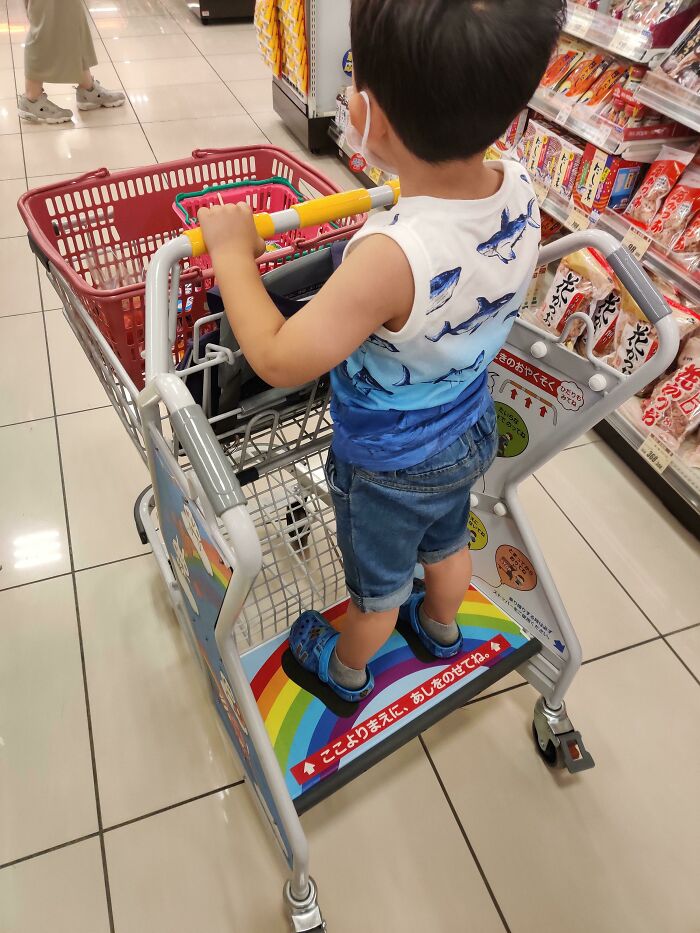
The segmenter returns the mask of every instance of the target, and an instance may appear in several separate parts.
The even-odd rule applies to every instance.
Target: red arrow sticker
[[[291,773],[300,785],[334,766],[353,749],[361,746],[421,706],[491,661],[504,650],[511,647],[506,638],[501,634],[455,661],[452,665],[403,696],[390,706],[386,707],[314,753],[290,769]]]

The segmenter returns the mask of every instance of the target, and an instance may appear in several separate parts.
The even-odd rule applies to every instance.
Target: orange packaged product
[[[680,181],[672,190],[666,199],[663,206],[649,227],[649,231],[653,236],[656,244],[665,249],[673,246],[683,233],[688,225],[700,209],[700,168],[690,166],[683,175]]]
[[[540,88],[554,89],[580,61],[589,47],[569,37],[562,37],[557,45],[546,70],[540,82]]]
[[[647,229],[660,209],[664,200],[680,177],[684,169],[693,158],[693,153],[667,146],[663,146],[656,161],[652,164],[636,194],[625,211],[625,216],[641,227]]]
[[[557,92],[572,100],[578,100],[600,77],[611,63],[611,58],[599,53],[591,52],[582,59],[579,63],[556,88]]]
[[[585,105],[592,112],[597,112],[604,107],[613,95],[615,88],[625,81],[629,73],[628,67],[614,62],[581,96],[578,103]]]

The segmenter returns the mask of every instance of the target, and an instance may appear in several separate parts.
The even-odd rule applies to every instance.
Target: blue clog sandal
[[[358,690],[350,690],[336,683],[329,674],[330,659],[340,634],[330,625],[320,613],[313,611],[305,611],[292,625],[289,636],[289,643],[292,654],[302,667],[315,675],[343,699],[349,702],[358,702],[366,697],[374,688],[374,679],[371,671],[367,669],[368,680],[365,686]]]
[[[419,614],[419,609],[425,597],[425,591],[413,592],[409,598],[399,609],[399,619],[410,626],[428,652],[439,659],[447,659],[453,657],[462,651],[463,639],[461,632],[456,642],[451,645],[442,645],[431,638],[420,623]]]

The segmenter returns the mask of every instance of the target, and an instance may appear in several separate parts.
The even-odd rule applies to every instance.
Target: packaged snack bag
[[[625,216],[646,230],[657,214],[664,200],[678,180],[684,169],[693,158],[693,153],[667,146],[663,146],[656,161],[652,164],[641,185],[625,212]]]
[[[584,92],[579,99],[579,104],[586,106],[588,112],[599,112],[612,97],[616,86],[621,85],[629,75],[629,68],[619,63],[614,63],[608,67],[595,83]]]
[[[572,38],[562,36],[557,45],[546,70],[540,82],[540,88],[554,89],[582,59],[590,47]]]
[[[558,158],[552,163],[552,177],[551,188],[567,200],[571,198],[584,149],[577,142],[565,137],[560,137],[562,144],[561,151]]]
[[[643,315],[637,306],[621,306],[616,325],[614,353],[608,361],[612,367],[629,376],[654,355],[658,348],[658,339],[655,327]],[[700,316],[690,309],[671,300],[667,299],[679,328],[682,341],[695,331],[700,323]]]
[[[674,243],[672,257],[690,271],[695,273],[700,271],[700,211],[693,219],[678,240]]]
[[[596,302],[591,312],[591,317],[593,325],[593,352],[595,356],[606,357],[612,350],[614,345],[618,318],[623,307],[626,314],[639,320],[644,318],[641,310],[627,290],[616,280],[615,285],[608,295]],[[587,332],[584,330],[576,346],[577,351],[583,356],[587,355]]]
[[[557,93],[564,95],[564,97],[573,101],[578,100],[601,76],[611,64],[612,58],[594,50],[590,50],[583,58],[556,87]]]
[[[529,114],[529,110],[526,108],[517,115],[502,135],[496,140],[494,145],[501,151],[507,151],[515,148],[521,139],[526,128]]]
[[[672,80],[691,91],[700,90],[700,17],[684,33],[661,65],[661,70]]]
[[[655,243],[665,249],[673,246],[683,233],[690,222],[700,209],[700,168],[690,166],[684,173],[679,182],[672,190],[666,199],[663,206],[649,227],[649,232],[653,235]]]
[[[613,281],[602,259],[590,249],[584,249],[564,258],[560,263],[542,306],[537,314],[538,323],[546,329],[561,334],[568,319],[576,312],[588,313],[593,305],[610,293],[613,287]],[[580,335],[584,327],[582,322],[576,321],[570,331],[567,338],[573,343]]]
[[[646,428],[662,439],[671,450],[678,450],[684,438],[700,425],[700,337],[693,337],[687,341],[679,356],[676,370],[656,387],[650,399],[643,404],[642,421]]]

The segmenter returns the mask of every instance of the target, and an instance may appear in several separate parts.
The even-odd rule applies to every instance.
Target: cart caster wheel
[[[287,510],[286,515],[286,521],[289,528],[290,529],[288,533],[293,545],[303,549],[307,547],[310,535],[311,528],[310,523],[306,509],[302,502],[295,500]]]
[[[539,755],[548,766],[553,768],[559,766],[559,757],[558,750],[551,740],[546,743],[545,747],[543,747],[538,735],[534,720],[532,726],[532,733],[535,747]]]

